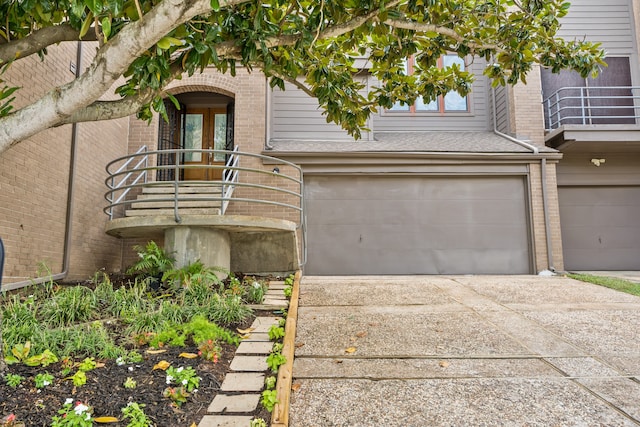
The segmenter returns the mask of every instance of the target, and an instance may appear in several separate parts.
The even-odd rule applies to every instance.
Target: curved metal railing
[[[640,94],[640,87],[615,86],[601,87],[587,86],[583,87],[565,87],[561,88],[543,100],[545,119],[545,129],[549,131],[567,124],[589,125],[596,124],[635,124],[640,117]]]
[[[108,190],[104,196],[108,203],[103,211],[112,219],[125,216],[127,209],[135,208],[138,203],[158,202],[171,204],[176,223],[181,222],[181,216],[189,211],[180,202],[191,202],[189,208],[197,207],[197,202],[220,202],[220,211],[214,210],[211,214],[225,214],[230,204],[245,203],[278,207],[295,212],[297,229],[301,230],[303,265],[306,258],[306,229],[304,207],[304,186],[302,169],[296,164],[274,157],[239,151],[238,146],[233,150],[179,149],[149,151],[144,146],[136,153],[118,158],[107,164],[106,169],[108,176],[105,181]],[[185,164],[180,161],[173,165],[153,165],[154,159],[161,155],[175,155],[175,159],[183,159],[185,154],[199,153],[203,156],[223,156],[227,161],[223,164]],[[221,179],[211,180],[186,181],[180,179],[186,170],[220,171]],[[173,192],[151,199],[141,199],[137,196],[142,193],[144,188],[173,186]],[[182,194],[179,189],[194,185],[213,188],[220,187],[220,192],[194,195]],[[150,179],[164,174],[156,172],[170,170],[172,179],[160,181]],[[248,158],[256,159],[261,162],[258,168],[247,164]],[[240,189],[252,189],[251,196],[240,194]],[[294,173],[285,173],[292,169]]]

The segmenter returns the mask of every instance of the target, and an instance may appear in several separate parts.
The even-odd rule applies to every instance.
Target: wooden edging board
[[[272,412],[271,427],[288,427],[289,419],[289,406],[291,394],[293,365],[294,361],[295,345],[295,341],[297,322],[299,290],[302,273],[299,269],[295,274],[292,292],[287,313],[282,353],[286,358],[286,363],[280,366],[278,373],[277,383],[276,387],[277,393],[277,402]]]

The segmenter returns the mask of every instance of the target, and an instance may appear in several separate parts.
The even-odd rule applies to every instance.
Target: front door
[[[183,149],[205,150],[209,149],[222,150],[226,149],[227,135],[227,113],[225,108],[188,108],[183,118]],[[225,158],[225,153],[217,153],[193,151],[185,153],[183,163],[185,167],[183,180],[221,180]]]

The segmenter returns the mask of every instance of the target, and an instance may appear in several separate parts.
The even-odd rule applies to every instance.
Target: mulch
[[[106,365],[87,372],[87,384],[75,388],[72,382],[62,376],[62,367],[60,363],[53,364],[47,367],[29,367],[22,364],[9,365],[8,372],[20,375],[26,378],[18,388],[10,388],[3,380],[0,384],[0,418],[14,413],[18,422],[22,422],[26,426],[50,426],[52,418],[63,405],[66,399],[71,398],[76,402],[81,402],[93,408],[93,417],[112,416],[119,418],[120,422],[106,425],[127,426],[127,421],[122,419],[121,409],[131,402],[145,405],[144,410],[147,416],[159,427],[188,427],[198,424],[207,411],[208,407],[218,392],[235,354],[235,347],[223,344],[218,364],[199,358],[190,359],[179,357],[180,352],[197,353],[197,347],[167,348],[165,352],[157,354],[148,354],[144,348],[139,350],[144,357],[143,362],[118,366],[114,360],[100,361]],[[168,398],[163,397],[163,392],[167,386],[165,372],[159,369],[153,370],[154,365],[163,360],[169,362],[175,367],[192,367],[202,379],[196,393],[191,394],[186,403],[179,407],[175,406]],[[41,390],[36,389],[33,378],[38,374],[46,371],[56,378],[52,384]],[[269,421],[270,415],[260,404],[254,413],[242,415],[252,415]],[[137,382],[136,389],[127,389],[123,385],[129,376]]]

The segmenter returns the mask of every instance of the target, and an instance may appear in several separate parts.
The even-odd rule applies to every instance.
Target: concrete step
[[[215,193],[221,193],[221,184],[202,183],[200,184],[193,184],[185,185],[181,184],[178,188],[178,193],[181,194]],[[143,187],[143,194],[174,194],[176,188],[172,185],[154,185],[152,186],[147,186]]]
[[[132,204],[131,209],[173,209],[174,204],[173,201],[137,201]],[[213,208],[220,209],[221,205],[221,201],[178,201],[178,205],[180,209],[185,208]]]
[[[218,190],[214,192],[215,191],[204,193],[193,193],[189,194],[179,193],[178,195],[178,199],[204,199],[212,197],[220,197],[222,192]],[[137,200],[144,200],[153,201],[159,199],[164,199],[173,198],[174,193],[153,193],[149,194],[141,194],[137,196]]]
[[[130,209],[125,211],[125,216],[129,217],[138,216],[174,216],[174,209]],[[205,209],[199,208],[182,208],[178,210],[180,215],[220,215],[220,209],[212,208]]]

